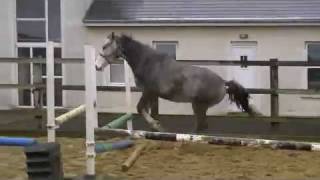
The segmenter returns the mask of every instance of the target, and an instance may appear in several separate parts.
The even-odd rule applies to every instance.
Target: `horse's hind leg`
[[[159,121],[155,120],[149,113],[150,106],[152,105],[154,97],[150,96],[147,96],[144,92],[138,103],[137,108],[138,113],[141,114],[154,130],[156,130],[163,133],[164,129],[161,125]]]
[[[196,117],[196,131],[199,131],[208,129],[208,124],[206,120],[206,114],[208,107],[209,107],[207,103],[195,102],[193,102],[192,105],[193,110]]]

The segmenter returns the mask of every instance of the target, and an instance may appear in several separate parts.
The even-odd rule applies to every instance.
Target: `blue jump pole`
[[[106,143],[96,143],[95,148],[96,153],[100,153],[108,151],[115,150],[125,149],[130,147],[134,145],[134,142],[131,140],[121,140],[121,141]]]
[[[31,138],[14,137],[0,137],[0,146],[30,146],[35,144],[38,142],[35,139]]]

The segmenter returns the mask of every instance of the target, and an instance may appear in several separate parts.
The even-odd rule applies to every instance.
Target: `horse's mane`
[[[128,47],[128,46],[133,49],[137,51],[140,51],[146,53],[151,54],[155,56],[162,56],[166,55],[157,51],[153,48],[148,45],[142,43],[136,40],[130,36],[125,34],[121,34],[120,38],[123,45]]]
[[[138,41],[132,38],[132,37],[125,34],[122,34],[120,37],[122,44],[122,45],[127,46],[131,46],[131,48],[146,48],[146,47],[150,48],[150,47],[145,45]]]

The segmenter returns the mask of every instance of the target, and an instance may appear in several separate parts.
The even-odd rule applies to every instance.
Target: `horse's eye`
[[[105,44],[102,48],[104,51],[108,46],[108,44]]]

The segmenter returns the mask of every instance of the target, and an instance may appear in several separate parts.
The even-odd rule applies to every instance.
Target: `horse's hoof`
[[[151,130],[153,132],[166,132],[165,128],[162,127],[162,126],[158,126],[156,127],[152,127]]]
[[[150,131],[153,132],[159,132],[157,129],[151,128]]]
[[[165,130],[157,120],[155,123],[151,124],[151,126],[152,130],[160,132],[165,132]]]
[[[157,127],[159,128],[154,129],[156,128],[152,128],[156,131],[159,132],[166,132],[166,130],[164,128],[160,127],[161,128]]]

